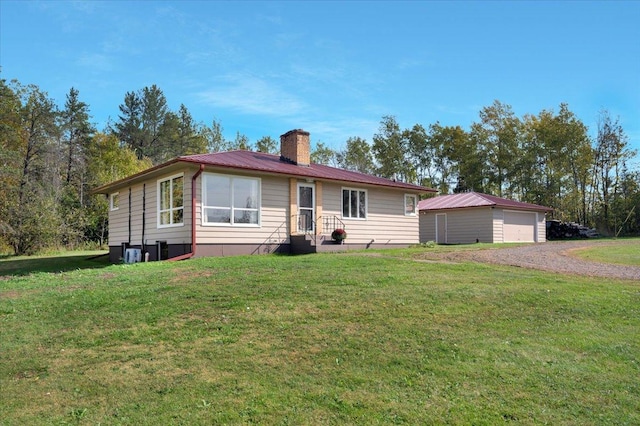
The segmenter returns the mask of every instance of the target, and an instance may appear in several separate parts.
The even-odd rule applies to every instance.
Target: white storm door
[[[315,207],[315,184],[301,183],[298,186],[298,221],[298,232],[309,233],[309,232],[313,233],[314,229]]]

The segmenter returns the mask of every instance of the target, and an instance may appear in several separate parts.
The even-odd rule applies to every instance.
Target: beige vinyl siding
[[[142,223],[143,191],[146,187],[142,184],[131,187],[132,194],[131,201],[131,245],[142,245]]]
[[[191,244],[191,193],[192,177],[195,171],[189,170],[184,170],[183,189],[183,201],[184,205],[183,216],[183,224],[178,226],[162,227],[158,227],[158,182],[177,174],[178,173],[174,172],[164,175],[146,183],[146,210],[145,243],[151,245],[156,244],[156,241],[165,241],[169,244]],[[142,224],[140,221],[134,229],[142,229]],[[142,212],[142,201],[140,198],[139,211]]]
[[[375,187],[363,187],[316,181],[316,212],[325,217],[336,216],[343,221],[347,230],[349,243],[366,244],[374,240],[376,244],[415,244],[419,242],[419,216],[405,216],[405,190],[393,190]],[[203,226],[201,218],[202,176],[196,180],[196,232],[197,244],[289,244],[290,224],[290,179],[286,177],[210,171],[216,173],[260,178],[260,226]],[[191,183],[196,169],[173,170],[144,182],[146,205],[144,240],[147,245],[153,245],[159,240],[172,244],[191,244]],[[158,228],[158,181],[184,171],[184,225]],[[129,200],[129,187],[116,189],[120,192],[120,208],[110,212],[110,245],[118,245],[128,240]],[[366,220],[342,218],[342,191],[345,187],[367,190],[367,216]],[[141,245],[142,238],[143,183],[131,186],[131,245]]]
[[[457,209],[434,211],[420,211],[420,242],[436,241],[436,214],[446,214],[447,232],[447,243],[453,244],[462,243],[474,243],[477,238],[480,242],[495,243],[501,243],[505,241],[504,232],[504,210],[500,208],[481,207],[477,208]],[[536,231],[537,238],[536,242],[546,242],[545,213],[526,212],[522,214],[537,215]]]
[[[546,216],[544,212],[538,212],[537,215],[537,241],[535,242],[546,242]]]
[[[404,198],[406,191],[397,191],[374,187],[361,187],[350,185],[342,185],[324,182],[323,187],[323,193],[322,208],[323,216],[329,217],[333,215],[339,218],[344,224],[348,235],[347,242],[357,244],[367,244],[373,241],[377,244],[417,244],[419,240],[419,222],[418,215],[406,217],[404,209]],[[363,189],[367,191],[367,219],[342,218],[342,188],[357,189]]]
[[[426,211],[419,211],[419,239],[420,243],[425,243],[431,241],[435,242],[436,238],[435,217],[435,213]]]
[[[420,219],[420,242],[436,241],[436,215],[441,214],[446,214],[446,243],[451,244],[456,244],[475,243],[477,240],[481,242],[493,242],[494,236],[492,232],[493,210],[487,207],[480,208],[455,209],[447,210],[421,212]]]
[[[499,208],[495,208],[493,211],[493,223],[492,227],[493,241],[491,242],[500,243],[504,242],[504,235],[503,230],[504,216],[503,209]]]
[[[197,180],[197,190],[198,198],[196,216],[197,244],[271,244],[288,243],[289,237],[289,178],[283,178],[267,176],[261,177],[260,226],[219,226],[211,225],[203,226],[201,219],[202,178]]]
[[[154,245],[158,239],[171,244],[191,244],[191,178],[194,172],[184,171],[184,216],[183,225],[158,229],[158,208],[157,204],[158,192],[158,181],[176,174],[175,172],[138,184],[120,189],[120,206],[118,210],[110,211],[109,216],[109,242],[110,246],[119,245],[125,242],[129,242],[133,245],[142,245],[143,231],[143,210],[146,210],[144,224],[144,245]],[[128,241],[129,235],[129,214],[131,214],[131,241]],[[129,190],[131,190],[131,209],[129,209]]]
[[[491,223],[492,225],[492,209],[485,207],[480,208],[471,208],[452,211],[447,211],[447,243],[451,244],[483,242],[492,242]]]
[[[120,245],[123,243],[128,242],[128,225],[129,203],[129,189],[126,188],[119,191],[119,208],[116,210],[110,210],[108,215],[109,221],[109,245],[113,246]]]

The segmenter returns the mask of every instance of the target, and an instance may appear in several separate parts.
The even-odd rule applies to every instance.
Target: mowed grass
[[[108,266],[108,251],[76,251],[72,252],[59,252],[45,255],[29,256],[0,256],[0,277],[5,276],[27,275],[36,272],[60,272],[81,269],[94,269]]]
[[[640,239],[629,239],[621,240],[611,245],[595,245],[592,247],[573,251],[574,255],[585,260],[606,263],[618,264],[623,265],[640,266]]]
[[[178,263],[162,262],[0,278],[0,425],[44,424],[177,425],[210,424],[459,424],[640,424],[640,282],[594,279],[470,263],[455,264],[412,261],[416,251],[297,256],[263,256],[196,259]]]

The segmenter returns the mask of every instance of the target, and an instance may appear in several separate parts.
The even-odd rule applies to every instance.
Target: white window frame
[[[404,197],[404,212],[405,216],[416,216],[417,214],[417,207],[418,199],[417,195],[413,194],[405,194]],[[407,210],[408,202],[407,202],[411,197],[413,200],[413,211],[409,212]]]
[[[185,184],[184,173],[180,173],[157,180],[157,228],[166,228],[184,226],[184,219],[185,189]],[[173,207],[173,183],[175,179],[182,177],[182,195],[183,193],[182,205],[177,207]],[[170,181],[170,190],[169,208],[162,210],[161,207],[161,200],[162,196],[161,191],[162,182]],[[174,212],[182,209],[182,222],[173,222]],[[164,212],[169,212],[170,223],[166,224],[161,224],[161,217]]]
[[[256,177],[220,174],[216,173],[203,173],[202,185],[201,192],[202,192],[201,199],[201,225],[205,226],[240,227],[257,228],[261,227],[261,179]],[[238,179],[257,181],[257,199],[256,203],[257,207],[255,209],[243,208],[238,210],[255,211],[257,214],[257,223],[234,223],[234,210],[236,209],[234,206],[233,180]],[[229,179],[229,194],[230,192],[229,206],[223,206],[205,205],[205,195],[208,177],[215,177],[217,176]],[[210,222],[207,221],[207,216],[205,210],[208,208],[226,209],[228,208],[230,212],[230,223]]]
[[[110,209],[111,211],[115,211],[119,209],[119,192],[115,192],[115,193],[110,194],[109,203]]]
[[[368,192],[366,189],[349,187],[342,187],[340,194],[341,200],[340,198],[341,213],[342,219],[351,220],[367,220],[368,216]],[[350,193],[354,191],[358,192],[358,212],[359,212],[360,200],[360,193],[364,193],[364,217],[359,217],[359,213],[354,217],[351,213],[347,216],[345,216],[344,211],[344,191],[349,191]],[[349,211],[351,206],[349,202]]]

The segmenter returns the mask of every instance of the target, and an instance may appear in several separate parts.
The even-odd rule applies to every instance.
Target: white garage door
[[[536,213],[526,212],[504,211],[503,234],[504,242],[535,242],[536,220]]]

